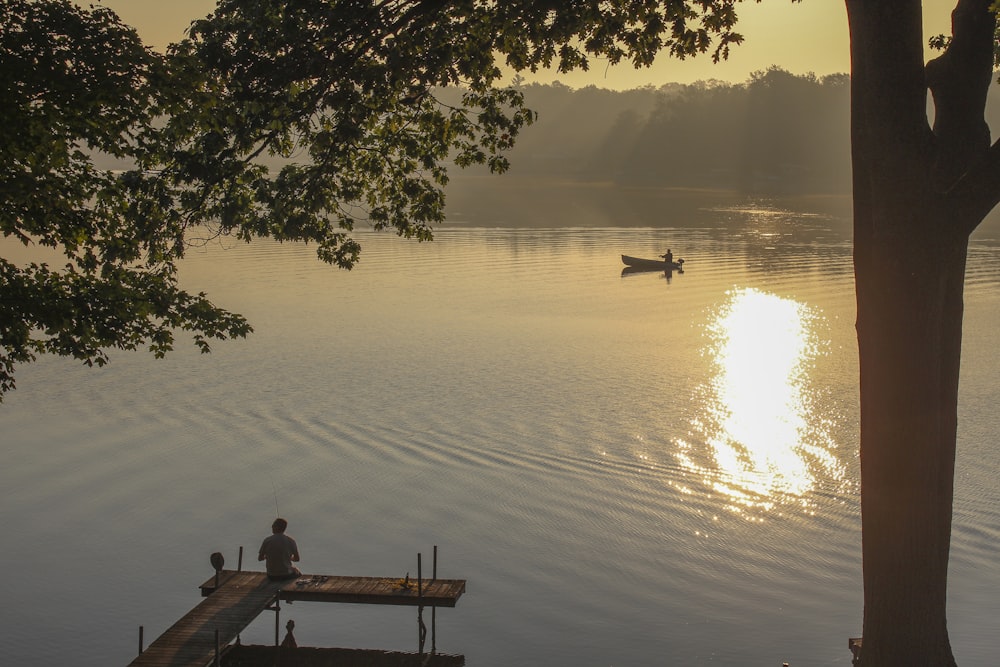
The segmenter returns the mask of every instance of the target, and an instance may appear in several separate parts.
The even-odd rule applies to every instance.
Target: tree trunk
[[[946,624],[947,578],[951,531],[964,280],[969,234],[988,212],[993,176],[970,185],[969,173],[988,160],[989,135],[982,118],[990,75],[993,22],[988,0],[960,0],[954,16],[954,40],[946,55],[924,68],[920,1],[887,3],[847,0],[851,32],[852,76],[852,147],[854,196],[855,266],[860,374],[864,615],[861,663],[864,667],[955,666]],[[926,99],[930,82],[939,114],[932,131],[927,121]],[[969,19],[960,30],[959,19]]]
[[[958,386],[966,243],[960,239],[944,239],[916,232],[904,238],[870,239],[863,255],[872,261],[856,261],[861,402],[862,515],[865,605],[861,664],[867,667],[893,665],[910,667],[954,665],[946,624],[946,599],[956,441]]]

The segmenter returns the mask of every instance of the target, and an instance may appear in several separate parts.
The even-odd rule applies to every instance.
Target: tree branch
[[[946,193],[947,206],[956,213],[955,217],[957,222],[964,227],[963,232],[971,234],[990,211],[1000,203],[1000,138],[980,157],[973,167],[964,173],[960,177]]]
[[[971,168],[983,160],[990,143],[989,128],[984,119],[985,107],[988,89],[991,83],[994,57],[996,17],[990,9],[992,0],[960,0],[952,13],[952,40],[943,54],[927,63],[925,70],[927,83],[935,104],[934,132],[937,152],[934,167],[934,179],[944,190],[948,190]]]

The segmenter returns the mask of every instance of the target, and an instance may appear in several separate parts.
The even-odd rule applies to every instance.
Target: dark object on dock
[[[660,259],[659,260],[638,258],[629,256],[623,254],[621,257],[623,263],[632,271],[683,271],[684,260],[680,259],[670,262]]]
[[[293,620],[289,620],[286,625],[286,634],[280,645],[281,648],[297,648],[297,643],[293,634],[294,625],[295,625]]]
[[[861,636],[856,638],[849,638],[849,647],[852,653],[852,665],[857,665],[860,661],[860,655],[862,644],[862,640]]]

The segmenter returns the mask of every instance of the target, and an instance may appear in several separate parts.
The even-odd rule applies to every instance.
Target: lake
[[[192,248],[181,269],[183,284],[248,317],[256,330],[246,341],[219,342],[203,357],[184,338],[165,360],[119,352],[103,370],[52,357],[17,369],[18,388],[0,406],[4,605],[0,652],[9,664],[96,666],[125,664],[134,657],[142,624],[147,644],[200,600],[197,586],[211,575],[209,553],[222,551],[231,567],[245,546],[244,568],[256,568],[255,551],[278,511],[299,543],[306,573],[415,577],[419,552],[427,573],[433,547],[439,548],[438,576],[469,580],[458,607],[436,612],[436,649],[466,656],[467,665],[850,665],[847,638],[860,634],[862,609],[858,464],[857,362],[849,210],[843,200],[768,198],[527,183],[504,190],[473,184],[452,196],[450,218],[429,244],[361,230],[362,262],[350,273],[323,266],[307,246],[227,242]],[[1000,665],[1000,487],[997,483],[1000,390],[995,336],[1000,324],[1000,225],[992,221],[974,236],[969,262],[948,622],[960,665]],[[416,613],[410,608],[299,603],[283,609],[300,645],[416,650]],[[669,248],[686,262],[684,272],[623,275],[619,254],[653,257]],[[242,635],[244,643],[272,642],[274,617],[266,613]]]

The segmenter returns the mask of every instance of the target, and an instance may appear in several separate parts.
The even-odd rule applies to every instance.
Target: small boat
[[[684,259],[680,259],[669,263],[662,259],[655,260],[632,257],[623,254],[621,257],[624,264],[634,270],[642,270],[651,271],[655,270],[664,271],[683,270]]]

